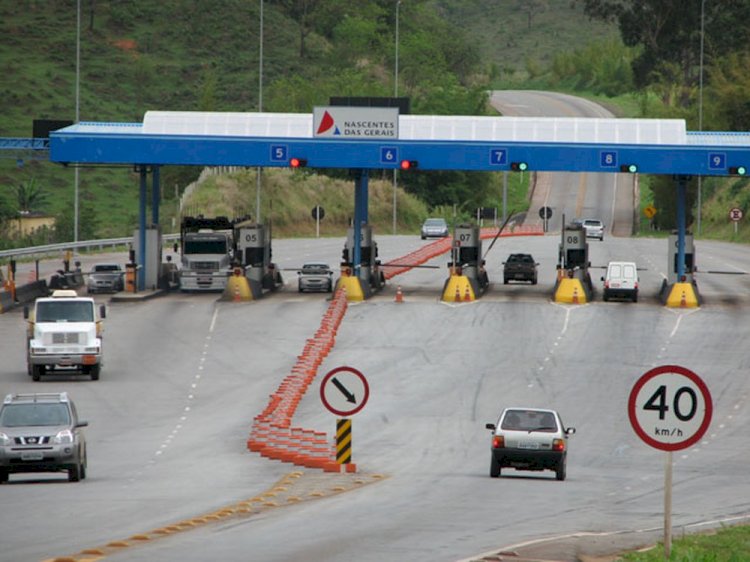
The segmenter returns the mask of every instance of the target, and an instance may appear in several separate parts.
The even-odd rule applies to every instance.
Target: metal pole
[[[399,11],[401,0],[398,0],[396,4],[396,15],[395,38],[395,59],[394,82],[394,98],[398,97],[399,58]],[[393,235],[397,234],[397,170],[393,169],[393,197],[392,208],[393,210],[392,225]]]
[[[80,119],[80,39],[81,17],[81,0],[77,0],[77,22],[76,45],[76,75],[75,98],[75,122],[78,123]],[[79,230],[79,169],[77,165],[74,170],[74,242],[78,242]]]
[[[502,222],[505,223],[507,219],[507,201],[508,179],[508,172],[503,172],[504,176],[503,177],[503,203],[502,218]]]
[[[704,32],[705,10],[705,0],[701,1],[701,22],[700,45],[700,59],[699,82],[699,131],[702,131],[703,111],[703,82],[704,50]],[[702,200],[702,176],[698,175],[697,205],[696,224],[697,235],[701,235]]]
[[[259,82],[258,105],[258,111],[262,113],[263,101],[263,58],[264,28],[264,4],[263,0],[260,0],[260,20],[259,43]],[[262,184],[261,179],[262,171],[261,167],[258,167],[256,176],[257,180],[256,191],[256,224],[261,224],[261,190]]]
[[[669,560],[671,552],[671,545],[672,539],[671,526],[672,494],[672,474],[673,470],[672,463],[672,451],[667,451],[665,465],[665,479],[664,502],[664,550],[665,560]]]

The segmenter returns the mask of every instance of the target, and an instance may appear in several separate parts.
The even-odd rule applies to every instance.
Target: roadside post
[[[352,425],[351,416],[362,410],[369,398],[369,385],[363,374],[356,369],[346,366],[342,366],[334,369],[325,375],[320,386],[320,396],[325,407],[333,414],[342,417],[336,419],[336,462],[344,467],[346,472],[356,472],[356,464],[352,463]]]
[[[672,484],[672,451],[685,449],[693,445],[701,439],[710,425],[712,414],[712,399],[708,388],[702,379],[689,369],[675,365],[663,365],[649,370],[638,379],[630,393],[628,404],[628,413],[631,424],[636,433],[646,444],[666,452],[665,467],[664,520],[664,546],[665,560],[670,559],[671,547],[671,526]]]
[[[739,221],[741,221],[743,217],[743,212],[741,208],[735,207],[730,210],[729,215],[730,220],[734,223],[734,234],[737,235],[738,233],[738,225]]]

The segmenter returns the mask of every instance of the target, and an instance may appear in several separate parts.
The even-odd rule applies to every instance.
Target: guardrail
[[[18,248],[0,251],[0,259],[21,256],[46,255],[53,254],[63,251],[78,249],[102,249],[106,247],[126,246],[133,243],[134,237],[128,237],[71,242],[23,248]],[[181,235],[177,234],[167,234],[162,236],[162,240],[167,241],[178,241]]]

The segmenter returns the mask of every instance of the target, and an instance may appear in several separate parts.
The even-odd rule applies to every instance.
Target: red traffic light
[[[290,167],[295,168],[299,168],[307,166],[307,159],[292,157],[289,162]]]
[[[402,160],[400,164],[400,168],[403,170],[407,170],[417,168],[418,166],[418,162],[413,160]]]

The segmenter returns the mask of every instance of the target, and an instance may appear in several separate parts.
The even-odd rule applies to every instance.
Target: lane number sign
[[[633,429],[643,441],[652,447],[666,451],[674,451],[688,448],[700,440],[710,425],[712,414],[712,402],[710,393],[705,383],[698,375],[686,368],[674,365],[664,365],[650,370],[640,377],[631,391],[628,403],[628,413]]]
[[[346,366],[342,366],[332,370],[323,378],[320,388],[320,396],[325,407],[334,414],[345,417],[350,416],[360,411],[368,401],[369,395],[369,385],[363,374],[356,369]]]

